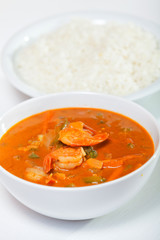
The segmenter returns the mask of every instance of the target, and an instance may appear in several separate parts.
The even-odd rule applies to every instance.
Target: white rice
[[[68,24],[49,34],[41,36],[32,44],[24,48],[19,50],[15,56],[15,66],[18,73],[23,80],[30,85],[43,92],[47,93],[69,91],[90,91],[106,93],[122,96],[127,95],[143,88],[154,82],[160,75],[160,47],[156,38],[150,33],[131,23],[126,23],[122,24],[115,22],[109,22],[103,25],[98,25],[94,24],[88,20],[73,20]]]

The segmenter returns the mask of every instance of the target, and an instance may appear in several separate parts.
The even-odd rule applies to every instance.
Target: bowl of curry
[[[153,170],[157,162],[160,149],[160,136],[158,127],[156,122],[150,113],[138,105],[122,98],[93,93],[73,93],[63,93],[50,95],[32,99],[18,105],[4,115],[0,120],[0,180],[11,194],[26,206],[42,214],[52,217],[63,219],[76,220],[94,218],[108,213],[118,208],[132,198],[143,186],[147,181]]]

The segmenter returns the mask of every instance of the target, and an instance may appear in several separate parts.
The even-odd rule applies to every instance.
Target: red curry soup
[[[154,153],[154,146],[152,138],[146,130],[136,122],[127,117],[113,112],[100,109],[84,108],[66,108],[62,109],[50,110],[29,117],[16,124],[4,134],[0,141],[0,162],[1,166],[11,173],[25,180],[44,185],[62,187],[76,187],[94,185],[110,181],[126,175],[142,166]]]

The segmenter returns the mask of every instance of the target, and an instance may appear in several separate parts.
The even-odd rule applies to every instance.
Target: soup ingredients
[[[94,135],[92,134],[96,132],[87,126],[82,122],[72,122],[74,123],[70,123],[67,127],[60,131],[59,136],[59,140],[63,142],[65,144],[73,147],[76,146],[91,146],[95,145],[104,141],[108,138],[109,134],[105,132],[106,133],[96,134]]]
[[[29,158],[39,158],[39,156],[33,152],[29,155]]]
[[[88,159],[89,158],[96,158],[97,156],[97,151],[92,148],[94,147],[89,146],[87,147],[83,147],[84,150],[86,154],[86,158]]]
[[[96,184],[101,183],[106,181],[106,179],[102,177],[98,176],[95,175],[95,176],[86,177],[84,178],[84,182],[90,184]]]
[[[120,167],[115,169],[115,171],[110,175],[108,179],[109,179],[109,181],[115,180],[116,179],[120,177],[123,172],[124,168],[123,166]]]
[[[107,22],[100,25],[86,19],[75,19],[53,31],[39,37],[34,42],[32,38],[30,43],[23,48],[19,49],[15,55],[14,64],[16,71],[23,81],[44,93],[75,91],[86,91],[99,92],[122,96],[130,94],[148,86],[160,77],[160,48],[158,40],[151,33],[132,23]]]
[[[27,168],[26,169],[26,170],[25,174],[26,178],[30,180],[31,181],[36,181],[34,182],[42,180],[43,178],[47,176],[44,172],[42,167],[39,167],[35,166],[37,167]]]
[[[143,154],[132,154],[134,155],[129,155],[114,159],[107,160],[103,160],[103,166],[106,167],[118,167],[123,165],[125,161],[137,159],[143,157]]]
[[[60,148],[54,151],[53,151],[44,158],[43,165],[44,171],[47,173],[53,168],[67,169],[72,169],[82,164],[83,159],[86,154],[85,153],[82,147],[74,148],[63,146],[65,147],[60,147]],[[53,165],[54,162],[54,167]]]
[[[133,120],[124,116],[113,112],[100,109],[86,108],[67,108],[61,109],[49,110],[29,117],[19,122],[7,131],[0,140],[0,165],[13,174],[25,180],[40,184],[57,187],[79,187],[100,184],[119,178],[128,174],[145,164],[154,152],[154,147],[152,139],[146,130]],[[135,145],[133,147],[128,147],[129,142]]]
[[[86,163],[89,167],[97,169],[102,169],[103,165],[103,161],[100,161],[96,159],[91,158],[87,160]]]

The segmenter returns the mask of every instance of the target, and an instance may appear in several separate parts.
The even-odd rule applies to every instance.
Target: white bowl
[[[160,26],[156,24],[146,20],[136,17],[125,14],[113,13],[109,12],[97,11],[80,11],[78,12],[68,13],[42,20],[25,28],[13,36],[8,42],[5,47],[3,51],[2,61],[3,69],[8,79],[12,85],[22,92],[32,97],[35,97],[45,95],[46,93],[39,90],[29,85],[23,81],[17,73],[14,67],[13,60],[15,54],[18,49],[27,45],[33,42],[37,38],[42,35],[50,32],[55,30],[61,26],[67,23],[74,18],[78,17],[90,19],[94,23],[102,23],[113,20],[124,23],[127,22],[132,22],[140,26],[155,35],[160,40]],[[149,86],[125,97],[128,99],[133,100],[139,99],[148,95],[152,94],[160,89],[160,79],[157,79],[154,83]]]
[[[25,205],[35,211],[48,216],[61,219],[77,220],[97,217],[108,213],[118,208],[124,204],[139,192],[150,176],[158,160],[160,149],[160,133],[156,122],[152,115],[140,106],[130,101],[117,97],[93,93],[63,93],[59,94],[47,95],[45,96],[31,99],[18,105],[4,115],[0,120],[0,137],[13,125],[23,119],[31,115],[50,109],[69,107],[86,107],[106,109],[123,114],[133,119],[143,126],[150,134],[154,142],[155,148],[155,153],[144,165],[137,170],[125,176],[113,181],[97,185],[84,187],[66,188],[45,186],[29,182],[13,175],[7,171],[2,167],[0,167],[0,179],[8,191],[17,199]]]

